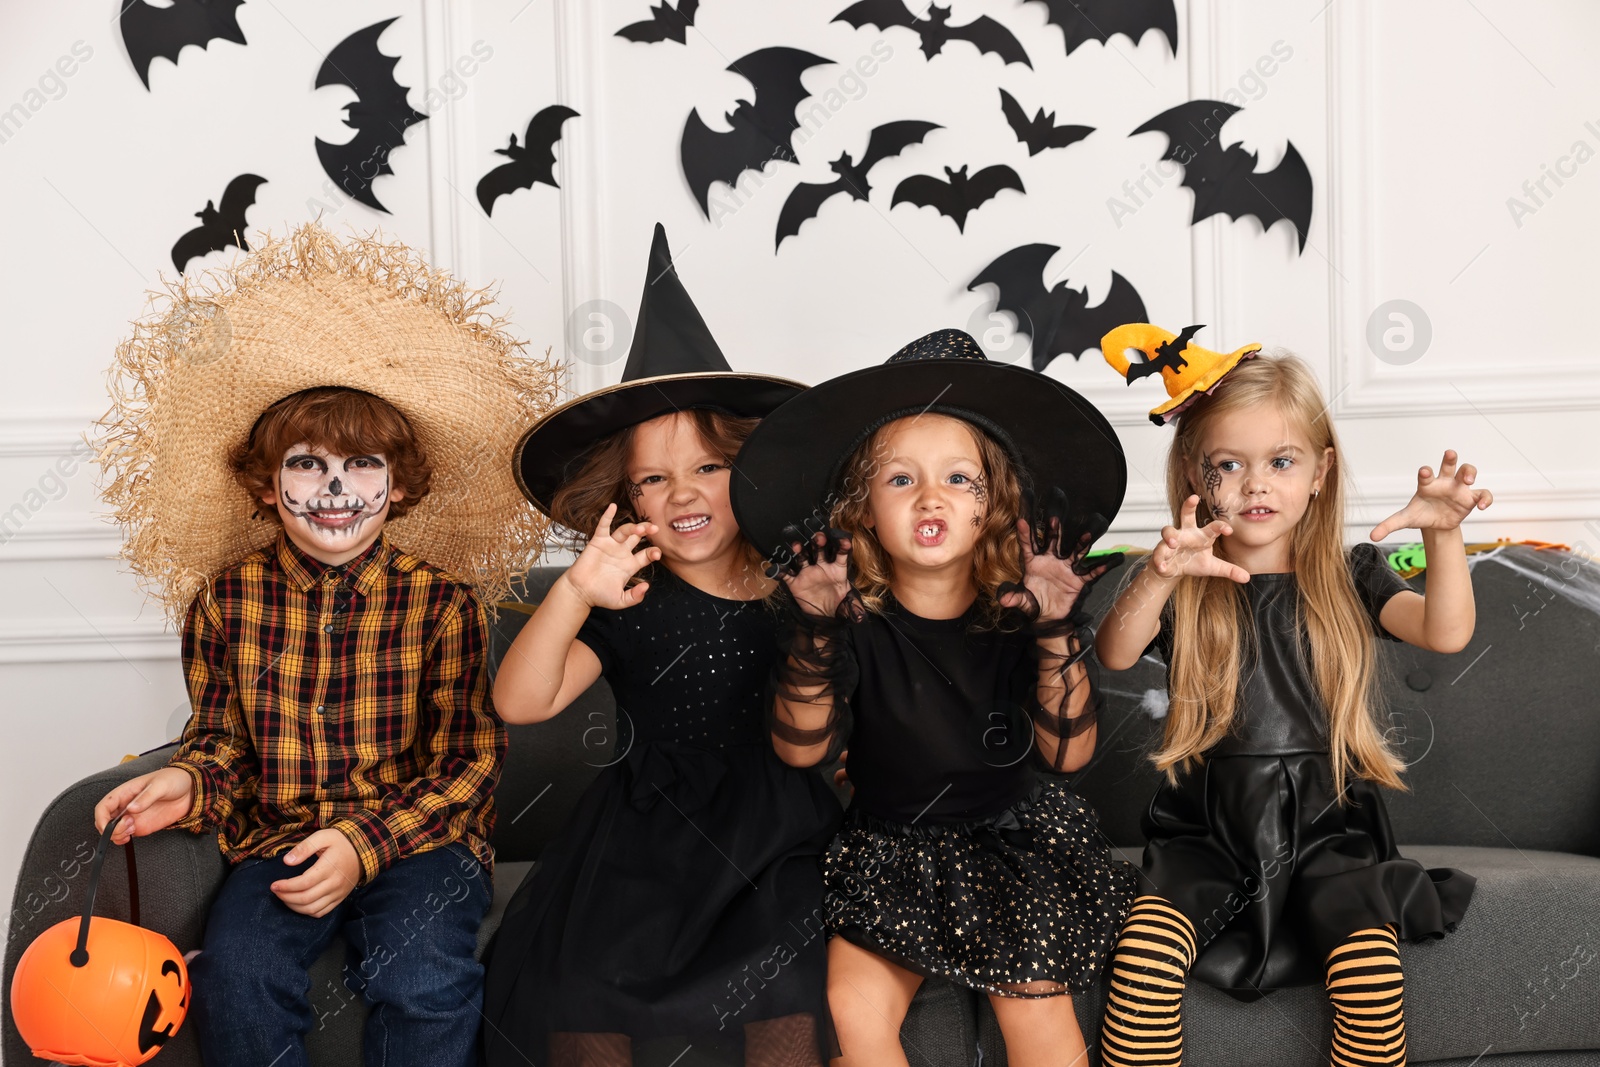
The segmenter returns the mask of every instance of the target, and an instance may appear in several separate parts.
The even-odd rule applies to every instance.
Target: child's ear
[[[1315,489],[1319,491],[1336,461],[1334,448],[1330,445],[1325,447],[1319,459],[1313,484]]]
[[[391,487],[388,498],[389,503],[404,501],[406,494],[403,489]]]

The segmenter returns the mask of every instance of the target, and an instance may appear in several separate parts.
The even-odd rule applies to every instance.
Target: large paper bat
[[[181,273],[190,260],[232,245],[244,251],[250,250],[244,236],[247,209],[254,205],[256,191],[267,179],[249,173],[239,175],[230,181],[222,195],[220,209],[208,200],[204,209],[194,214],[201,219],[201,225],[190,230],[180,237],[171,250],[172,259],[177,270]]]
[[[1155,358],[1130,361],[1125,377],[1128,384],[1148,376],[1159,373],[1164,369],[1170,369],[1177,373],[1189,363],[1182,354],[1196,333],[1205,327],[1201,325],[1191,325],[1184,328],[1174,340],[1157,345]]]
[[[1031,63],[1018,39],[999,22],[986,15],[959,26],[949,25],[950,8],[930,4],[926,18],[919,18],[900,0],[860,0],[839,13],[832,21],[843,21],[858,29],[868,25],[882,29],[902,27],[916,30],[920,34],[922,53],[929,59],[940,53],[949,40],[969,41],[982,53],[995,53],[1007,64],[1019,62],[1031,68]]]
[[[891,207],[907,201],[920,207],[931,206],[957,223],[958,230],[964,232],[964,223],[966,216],[1005,189],[1025,192],[1021,179],[1013,169],[1003,165],[988,166],[968,178],[966,165],[956,170],[944,167],[948,181],[925,175],[913,175],[899,183],[892,198]]]
[[[476,185],[477,198],[485,214],[491,214],[496,198],[521,189],[529,189],[538,181],[559,188],[553,174],[555,160],[553,146],[561,137],[561,127],[565,120],[579,116],[575,110],[561,105],[551,105],[538,112],[526,127],[523,144],[519,145],[516,134],[511,134],[508,147],[494,149],[495,153],[509,157],[511,161],[489,171]]]
[[[867,174],[878,162],[898,154],[909,146],[920,143],[929,132],[942,127],[935,123],[913,120],[903,120],[880,125],[873,130],[861,161],[857,164],[846,151],[829,165],[839,178],[830,183],[800,183],[789,195],[780,213],[777,225],[775,247],[779,247],[786,237],[798,233],[803,222],[815,217],[826,200],[841,193],[850,195],[857,200],[867,200],[870,190]]]
[[[1000,91],[1002,110],[1008,123],[1020,142],[1027,144],[1031,157],[1049,148],[1067,147],[1081,140],[1094,131],[1093,127],[1077,125],[1055,126],[1055,113],[1047,113],[1041,107],[1031,121],[1017,100],[1002,87]]]
[[[693,110],[686,121],[679,148],[684,175],[703,213],[709,218],[709,190],[713,181],[734,185],[745,170],[761,170],[769,161],[794,162],[792,134],[800,125],[794,110],[809,95],[800,78],[805,69],[834,62],[802,50],[775,46],[751,53],[725,68],[746,78],[755,89],[753,101],[740,99],[735,110],[725,115],[731,131],[715,132]]]
[[[614,35],[636,42],[655,43],[670,40],[681,44],[686,42],[688,28],[692,26],[700,0],[679,0],[676,8],[665,2],[652,6],[650,19],[628,24]]]
[[[345,124],[357,129],[357,135],[344,144],[330,144],[317,138],[316,147],[323,169],[342,190],[360,202],[380,211],[389,212],[372,193],[374,178],[394,173],[388,162],[390,153],[405,142],[406,128],[429,117],[412,109],[407,102],[407,87],[399,84],[392,73],[399,60],[379,52],[378,39],[394,18],[375,23],[348,36],[330,51],[315,80],[316,89],[329,85],[344,85],[356,91],[358,99],[345,107]]]
[[[1180,163],[1184,169],[1182,184],[1195,192],[1192,224],[1219,213],[1237,219],[1253,214],[1266,230],[1280,219],[1288,219],[1298,232],[1299,252],[1304,253],[1313,206],[1313,184],[1309,169],[1292,142],[1288,142],[1283,160],[1272,171],[1256,172],[1257,155],[1244,149],[1238,142],[1224,148],[1221,139],[1222,126],[1242,108],[1219,101],[1200,100],[1183,103],[1160,114],[1133,131],[1132,136],[1153,131],[1165,134],[1170,141],[1161,159]]]
[[[1118,34],[1126,35],[1136,46],[1147,30],[1158,30],[1165,38],[1174,57],[1178,42],[1177,18],[1174,0],[1032,0],[1044,4],[1048,10],[1047,22],[1060,26],[1064,35],[1066,53],[1069,55],[1082,45],[1092,40],[1108,45],[1110,36]]]
[[[1064,281],[1047,290],[1041,280],[1049,259],[1059,250],[1058,246],[1038,243],[1020,246],[1002,254],[982,270],[968,286],[969,291],[987,283],[997,286],[997,310],[1013,313],[1017,321],[1017,331],[1032,338],[1032,366],[1041,373],[1058,354],[1071,354],[1076,360],[1084,351],[1098,347],[1104,334],[1122,323],[1146,321],[1145,305],[1134,287],[1121,275],[1113,271],[1111,287],[1101,304],[1089,307],[1087,289],[1071,289]]]
[[[191,44],[205,49],[211,40],[224,40],[246,45],[246,40],[237,22],[237,9],[245,0],[177,0],[168,8],[153,7],[139,0],[123,0],[120,22],[120,28],[128,54],[145,87],[149,89],[149,67],[155,57],[166,58],[175,64],[182,49]]]

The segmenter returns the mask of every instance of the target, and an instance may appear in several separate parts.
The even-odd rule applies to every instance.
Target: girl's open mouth
[[[1274,509],[1258,506],[1243,510],[1238,513],[1239,518],[1249,521],[1262,522],[1270,519],[1277,514]]]
[[[678,517],[670,521],[669,526],[675,533],[684,536],[693,536],[709,527],[711,520],[710,515],[698,514]]]
[[[918,543],[925,546],[935,546],[942,543],[946,535],[946,523],[940,519],[926,519],[919,522],[916,527],[915,536]]]

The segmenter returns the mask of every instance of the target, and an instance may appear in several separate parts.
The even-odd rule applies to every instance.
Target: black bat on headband
[[[1089,41],[1108,43],[1111,36],[1121,34],[1127,36],[1136,46],[1146,31],[1157,30],[1164,36],[1174,57],[1178,42],[1177,18],[1174,0],[1031,0],[1045,4],[1049,12],[1046,21],[1062,28],[1067,55]]]
[[[679,147],[684,175],[703,213],[709,218],[709,188],[714,181],[734,185],[745,170],[760,170],[771,161],[791,162],[795,160],[791,137],[799,125],[794,109],[809,95],[800,78],[805,69],[834,62],[800,49],[773,47],[752,52],[725,68],[746,78],[754,88],[754,100],[739,100],[736,109],[725,116],[732,129],[726,132],[713,131],[694,110],[687,118]]]
[[[1269,172],[1256,172],[1257,155],[1244,149],[1238,142],[1224,148],[1221,139],[1221,127],[1242,108],[1219,101],[1201,100],[1181,104],[1159,114],[1135,130],[1132,135],[1155,131],[1165,134],[1170,141],[1161,159],[1180,163],[1184,169],[1182,184],[1195,192],[1191,223],[1220,213],[1236,219],[1253,214],[1266,230],[1281,219],[1288,219],[1297,231],[1300,253],[1304,252],[1313,206],[1313,182],[1308,167],[1292,142],[1287,142],[1283,161]]]
[[[266,179],[253,174],[240,174],[230,181],[221,199],[221,206],[217,209],[209,199],[204,209],[194,214],[201,220],[201,225],[185,233],[172,247],[171,254],[175,266],[181,273],[190,260],[231,245],[248,252],[249,247],[243,235],[246,222],[246,210],[255,204],[255,194],[260,184],[266,183]]]
[[[392,73],[399,60],[379,52],[378,38],[395,19],[391,18],[371,25],[348,36],[330,51],[315,80],[315,88],[340,84],[355,90],[358,100],[345,106],[345,124],[358,130],[356,136],[345,144],[332,144],[316,139],[316,149],[324,171],[342,190],[360,202],[380,211],[389,212],[372,193],[374,178],[394,173],[388,162],[390,153],[405,142],[406,128],[429,117],[412,109],[407,102],[407,87],[399,84]]]
[[[516,134],[511,134],[508,147],[494,149],[495,153],[508,157],[511,161],[489,171],[478,183],[476,189],[478,201],[486,214],[492,214],[493,205],[498,197],[542,182],[553,187],[559,187],[552,173],[555,161],[553,146],[561,137],[561,127],[565,120],[579,116],[575,110],[561,105],[551,105],[538,112],[526,127],[523,144],[519,145]]]
[[[1094,131],[1093,127],[1077,125],[1055,126],[1055,113],[1047,113],[1041,107],[1031,121],[1017,100],[1002,87],[1000,91],[1002,110],[1008,123],[1020,142],[1027,144],[1031,157],[1049,148],[1067,147],[1081,140]]]
[[[168,8],[153,7],[139,0],[132,0],[123,4],[119,20],[120,28],[129,57],[144,86],[149,89],[149,67],[155,57],[166,58],[175,64],[182,49],[191,44],[205,49],[211,40],[224,40],[242,44],[247,43],[237,21],[237,9],[245,0],[177,0]]]
[[[700,0],[680,0],[675,8],[666,2],[653,5],[650,19],[629,24],[618,31],[615,35],[635,42],[654,43],[670,40],[681,44],[686,43],[687,31],[693,24]]]
[[[1175,339],[1157,346],[1155,358],[1130,361],[1125,380],[1130,384],[1134,381],[1160,372],[1164,368],[1177,372],[1187,365],[1187,361],[1182,354],[1196,333],[1203,328],[1203,325],[1192,325],[1184,328]]]
[[[1032,340],[1032,366],[1042,372],[1058,354],[1071,354],[1075,359],[1088,349],[1097,348],[1104,334],[1122,323],[1146,321],[1145,305],[1134,287],[1121,275],[1113,271],[1111,288],[1102,302],[1090,308],[1086,289],[1072,289],[1064,281],[1047,290],[1041,280],[1048,260],[1059,250],[1057,246],[1039,243],[1016,247],[987,265],[967,287],[971,290],[989,283],[997,286],[997,310],[1012,313],[1017,319],[1017,332],[1026,333]]]
[[[900,0],[860,0],[838,14],[832,21],[843,21],[858,29],[867,26],[883,29],[898,27],[914,29],[920,34],[922,53],[929,59],[940,53],[949,40],[969,41],[982,53],[996,53],[1007,64],[1019,62],[1031,68],[1031,63],[1018,39],[1000,23],[989,16],[980,16],[973,21],[956,26],[949,25],[950,8],[931,4],[926,18],[919,18]]]
[[[891,207],[907,201],[920,207],[934,206],[940,213],[953,219],[962,233],[967,215],[1007,188],[1025,192],[1021,179],[1013,169],[1003,165],[988,166],[968,178],[967,165],[955,170],[944,168],[948,181],[925,175],[915,175],[900,182],[892,198]]]
[[[903,120],[878,126],[872,132],[861,161],[856,164],[848,152],[842,154],[829,165],[839,177],[832,183],[800,183],[790,194],[780,212],[776,230],[776,247],[788,236],[797,234],[803,222],[815,217],[826,200],[841,193],[848,194],[857,200],[866,200],[871,189],[866,175],[878,162],[896,155],[909,146],[920,143],[930,131],[943,128],[935,123],[913,120]]]

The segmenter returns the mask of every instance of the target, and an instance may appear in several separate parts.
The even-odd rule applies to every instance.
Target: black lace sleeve
[[[1095,678],[1091,618],[1079,608],[1065,619],[1032,623],[1030,628],[1038,679],[1027,707],[1035,725],[1059,740],[1054,761],[1044,760],[1051,771],[1061,772],[1069,741],[1094,727],[1104,700]],[[1055,675],[1060,685],[1050,695],[1048,703],[1041,701],[1039,694],[1047,673]],[[1064,648],[1058,648],[1058,638],[1064,638]]]
[[[795,746],[812,746],[827,742],[826,752],[815,764],[821,766],[836,760],[848,741],[851,724],[850,700],[860,675],[849,632],[851,621],[859,621],[865,609],[854,590],[843,601],[834,617],[819,617],[803,612],[786,590],[781,592],[782,612],[777,630],[779,649],[768,690],[769,727],[773,737]],[[778,708],[777,697],[793,703],[828,708],[826,723],[815,729],[802,729],[785,720]]]

